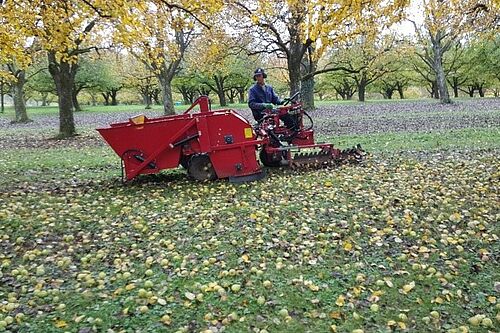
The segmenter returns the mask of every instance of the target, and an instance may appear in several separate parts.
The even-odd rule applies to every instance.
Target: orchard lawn
[[[0,330],[18,332],[223,332],[495,332],[500,325],[499,206],[500,100],[461,101],[447,107],[428,101],[325,105],[313,113],[320,141],[331,141],[344,148],[360,142],[371,154],[362,165],[303,171],[269,169],[266,180],[237,186],[224,180],[201,184],[187,179],[182,169],[172,170],[124,184],[120,182],[119,160],[93,129],[126,118],[136,111],[84,112],[76,115],[79,136],[65,141],[51,140],[57,126],[57,115],[50,112],[32,113],[33,123],[10,126],[8,116],[0,116],[0,300]]]

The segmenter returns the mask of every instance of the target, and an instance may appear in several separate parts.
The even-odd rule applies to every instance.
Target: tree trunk
[[[48,94],[47,92],[43,92],[42,94],[41,92],[42,101],[42,105],[41,105],[42,107],[47,106],[47,100]]]
[[[385,100],[386,99],[392,99],[393,94],[394,90],[394,88],[388,87],[387,87],[382,90],[382,94]]]
[[[457,98],[459,97],[459,93],[458,84],[454,84],[453,87],[454,97]]]
[[[301,100],[303,104],[304,109],[308,111],[310,111],[314,110],[314,87],[315,83],[314,81],[314,77],[311,77],[306,80],[301,81]]]
[[[400,99],[404,99],[404,88],[402,84],[397,84],[397,90],[399,94]]]
[[[119,91],[115,90],[111,90],[110,94],[111,96],[111,105],[118,105],[117,100],[117,92]]]
[[[0,113],[4,113],[4,86],[5,84],[3,80],[0,80]]]
[[[210,94],[211,89],[206,86],[200,86],[198,90],[199,95],[209,96]]]
[[[183,87],[179,87],[178,89],[182,96],[183,100],[183,104],[185,105],[189,105],[191,104],[189,96],[189,89],[187,87],[181,86]]]
[[[290,95],[291,96],[300,91],[301,77],[301,64],[304,54],[304,48],[302,39],[299,35],[298,28],[292,27],[292,30],[289,29],[290,37],[289,51],[287,54],[287,63],[289,79]]]
[[[357,82],[358,96],[358,98],[360,102],[365,102],[365,95],[367,84],[366,80],[363,75],[363,77]]]
[[[145,89],[146,90],[142,93],[143,101],[144,105],[145,103],[145,109],[151,109],[152,100],[151,95],[149,91],[149,89]]]
[[[243,88],[238,90],[239,94],[239,103],[241,104],[245,103],[245,89]]]
[[[478,92],[480,97],[484,97],[485,95],[485,94],[484,90],[482,86],[481,86],[479,87],[478,88]]]
[[[225,93],[222,91],[218,90],[217,93],[219,100],[220,106],[225,106],[227,105]]]
[[[339,88],[334,88],[336,92],[336,99],[338,99],[339,94],[341,98],[343,100],[347,99],[346,98],[346,94],[344,90]]]
[[[235,103],[235,99],[238,95],[238,91],[234,88],[233,88],[229,90],[227,95],[230,104],[234,104]]]
[[[90,94],[91,100],[91,104],[92,106],[96,106],[97,104],[96,95],[95,97],[94,93],[92,93]]]
[[[77,96],[73,91],[72,98],[73,108],[75,112],[79,112],[82,111],[82,110],[79,104],[77,97]]]
[[[300,80],[301,76],[300,71],[300,58],[297,64],[296,61],[288,61],[289,82],[290,92],[290,96],[291,96],[297,92],[300,91]]]
[[[59,118],[60,122],[59,127],[59,137],[64,138],[70,137],[76,135],[73,111],[73,103],[72,98],[73,92],[74,80],[78,67],[77,63],[71,64],[62,60],[58,63],[56,60],[56,56],[55,52],[49,52],[48,56],[49,60],[49,71],[54,80],[58,94],[59,112]]]
[[[349,90],[351,91],[347,91],[346,96],[347,100],[352,100],[353,97],[356,91],[354,90]]]
[[[158,78],[161,84],[163,100],[164,112],[165,115],[174,115],[175,111],[172,93],[171,83],[171,79],[169,79],[166,75],[162,75]]]
[[[75,112],[79,112],[82,111],[82,110],[79,104],[77,96],[78,96],[79,92],[79,90],[74,86],[73,85],[72,94],[72,99],[73,107]]]
[[[162,102],[160,98],[160,93],[163,91],[160,89],[156,88],[152,90],[151,93],[152,102],[157,105],[162,105]]]
[[[447,104],[451,103],[451,98],[450,100],[447,84],[446,76],[444,72],[443,66],[442,59],[443,50],[441,45],[439,39],[435,38],[437,39],[433,41],[433,49],[434,57],[433,68],[436,76],[436,80],[437,86],[439,92],[439,96],[441,103]]]
[[[469,97],[472,97],[470,98],[474,97],[475,88],[473,87],[468,87],[468,91]]]
[[[30,121],[27,114],[25,101],[24,90],[24,84],[26,83],[25,74],[25,70],[19,70],[16,74],[17,81],[12,84],[12,96],[14,104],[15,112],[15,118],[14,122],[18,122],[21,123]]]
[[[197,97],[197,92],[192,90],[188,93],[188,99],[189,103],[188,105],[193,103],[194,101],[198,96]]]
[[[366,86],[364,84],[360,84],[359,86],[358,84],[358,100],[361,102],[365,102],[365,92]]]
[[[439,99],[439,93],[437,85],[437,81],[432,81],[431,84],[431,88],[430,95],[431,93],[431,98],[438,99]]]
[[[226,98],[224,90],[225,77],[216,75],[214,75],[213,78],[216,84],[216,92],[218,96],[219,100],[220,106],[225,106],[227,105]]]
[[[107,106],[109,105],[109,100],[110,96],[109,93],[105,92],[107,93],[101,93],[104,99],[104,105]]]

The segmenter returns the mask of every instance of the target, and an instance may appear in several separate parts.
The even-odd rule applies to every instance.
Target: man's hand
[[[263,106],[265,110],[272,110],[274,107],[272,103],[263,103]]]

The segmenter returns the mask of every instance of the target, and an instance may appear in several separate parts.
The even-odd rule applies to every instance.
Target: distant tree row
[[[403,40],[396,42],[392,41],[392,45],[383,44],[377,45],[355,44],[346,49],[334,51],[331,56],[331,61],[348,68],[351,72],[341,70],[320,76],[315,88],[315,93],[321,98],[326,95],[338,97],[349,100],[356,95],[360,101],[364,101],[366,91],[380,93],[384,98],[391,99],[396,94],[400,99],[404,98],[404,92],[410,86],[422,87],[426,89],[430,98],[440,98],[437,80],[431,65],[420,56],[422,46],[416,47],[407,41]],[[477,94],[483,98],[488,89],[494,97],[498,97],[500,93],[500,35],[493,38],[488,37],[484,39],[469,41],[456,42],[446,54],[443,60],[443,69],[446,76],[446,84],[452,91],[455,98],[462,94],[473,97]]]
[[[450,103],[450,87],[455,97],[461,92],[483,95],[488,88],[498,95],[498,27],[500,19],[500,3],[495,0],[420,0],[412,6],[413,1],[402,0],[336,1],[315,0],[221,1],[193,0],[189,1],[171,0],[60,1],[0,0],[0,93],[3,101],[4,91],[8,90],[14,102],[16,122],[28,121],[25,99],[36,95],[43,102],[56,94],[59,110],[59,137],[67,137],[76,134],[73,112],[80,110],[79,97],[83,91],[96,103],[102,98],[106,104],[117,104],[120,93],[134,91],[146,105],[161,103],[165,114],[174,114],[174,94],[179,93],[186,104],[198,95],[210,93],[217,96],[221,106],[236,100],[242,101],[251,82],[252,71],[258,65],[267,69],[282,94],[300,92],[306,109],[314,108],[314,96],[332,94],[348,99],[357,94],[359,100],[364,102],[367,91],[377,91],[390,99],[396,91],[401,98],[409,84],[425,86],[431,95],[444,103]],[[403,36],[397,32],[402,21],[413,25],[413,33]]]
[[[326,60],[338,67],[338,70],[318,75],[314,92],[318,99],[331,98],[351,100],[355,95],[359,101],[364,101],[367,92],[379,93],[385,98],[390,99],[394,96],[403,99],[408,86],[424,87],[431,98],[439,98],[439,92],[436,80],[431,67],[419,56],[414,46],[406,40],[396,40],[390,36],[380,41],[368,43],[366,39],[352,42],[346,47],[332,50]],[[163,104],[160,83],[152,71],[135,57],[125,52],[107,50],[95,55],[82,56],[72,91],[73,106],[75,111],[80,111],[79,95],[84,91],[93,106],[99,101],[105,105],[117,105],[119,93],[126,91],[137,98],[127,97],[126,103],[144,103],[147,109],[153,104]],[[234,54],[226,50],[204,58],[198,52],[188,53],[185,60],[181,64],[172,81],[173,92],[186,104],[190,104],[200,95],[213,95],[222,106],[229,104],[245,102],[248,89],[253,82],[251,76],[255,67],[263,65],[258,57],[251,57],[242,52]],[[494,97],[500,94],[500,36],[495,38],[457,43],[452,47],[443,60],[443,65],[449,87],[456,98],[463,94],[472,97],[476,95],[483,97],[488,89]],[[26,72],[24,93],[25,98],[40,101],[42,106],[46,105],[48,100],[53,101],[57,91],[49,72],[45,58],[39,58]],[[272,70],[271,82],[286,94],[287,81],[285,76],[280,76],[278,70]],[[9,92],[7,81],[4,88],[4,94]]]

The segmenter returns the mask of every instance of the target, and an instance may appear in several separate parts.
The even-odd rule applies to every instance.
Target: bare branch
[[[95,11],[97,15],[98,15],[102,18],[110,18],[113,16],[109,14],[104,14],[101,9],[96,7],[91,3],[87,0],[80,0],[88,6],[93,10]]]
[[[210,26],[205,23],[200,19],[190,10],[180,5],[175,4],[167,2],[166,0],[162,0],[160,1],[170,9],[177,9],[182,11],[188,14],[192,17],[199,23],[205,27],[205,28],[210,29]]]
[[[317,75],[330,72],[337,71],[343,71],[352,74],[356,74],[360,72],[367,67],[365,66],[361,67],[361,68],[356,70],[354,69],[342,66],[338,66],[336,67],[324,68],[324,69],[313,71],[315,72],[309,73],[307,74],[302,77],[302,80],[306,80],[311,78]]]
[[[290,56],[290,54],[287,46],[288,42],[283,41],[279,32],[276,28],[275,26],[270,23],[259,21],[257,24],[259,27],[264,28],[272,32],[272,33],[276,39],[274,41],[288,57]],[[238,6],[249,14],[252,14],[252,12],[248,7],[243,4],[239,2],[236,2],[237,7]]]
[[[425,64],[431,68],[433,68],[433,61],[431,57],[429,55],[427,51],[426,50],[426,54],[422,54],[418,52],[415,52],[415,53]]]
[[[48,67],[45,67],[41,68],[35,72],[31,74],[28,77],[27,75],[27,80],[28,80],[39,73],[45,70],[48,70]]]

